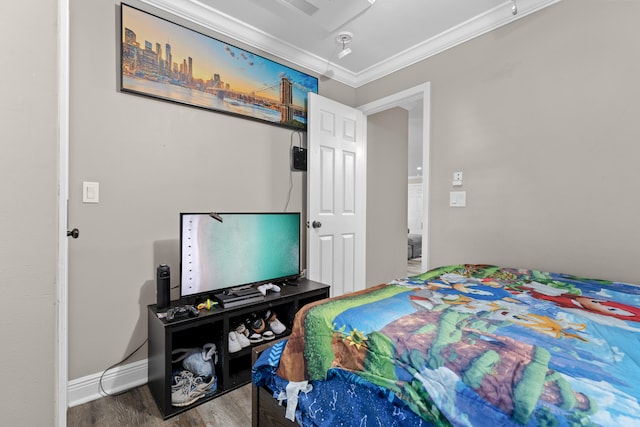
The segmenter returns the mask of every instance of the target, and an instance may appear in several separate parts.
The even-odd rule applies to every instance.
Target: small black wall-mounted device
[[[292,149],[292,169],[294,170],[307,171],[307,150],[301,147],[293,146]]]

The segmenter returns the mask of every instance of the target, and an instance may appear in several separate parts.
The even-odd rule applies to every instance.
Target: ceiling
[[[140,0],[145,3],[280,58],[311,71],[321,78],[331,78],[353,87],[358,87],[541,9],[561,0]],[[346,31],[353,36],[346,46],[352,51],[341,59],[338,55],[343,47],[339,35]],[[517,13],[512,13],[515,5]]]

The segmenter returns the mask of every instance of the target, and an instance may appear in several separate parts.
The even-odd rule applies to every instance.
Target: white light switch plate
[[[450,207],[466,207],[466,192],[464,191],[454,191],[450,192]]]
[[[83,203],[99,203],[99,182],[83,182]]]

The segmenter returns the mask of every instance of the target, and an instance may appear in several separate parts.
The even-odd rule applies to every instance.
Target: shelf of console
[[[288,336],[296,312],[305,304],[329,297],[329,285],[302,279],[298,279],[294,284],[280,285],[280,292],[268,291],[262,300],[230,308],[215,306],[210,310],[203,309],[198,316],[175,319],[171,322],[159,317],[156,305],[148,305],[148,328],[149,346],[148,385],[164,419],[169,418],[251,382],[251,356],[252,348],[267,342],[256,343],[239,351],[230,352],[228,346],[228,334],[239,324],[244,323],[246,318],[254,314],[261,315],[268,310],[276,314],[278,319],[287,327],[286,331],[275,338],[279,339]],[[171,399],[171,386],[173,373],[181,367],[172,361],[172,353],[174,349],[202,347],[206,343],[215,343],[218,354],[218,363],[214,366],[217,379],[217,390],[213,394],[200,398],[186,406],[173,406]],[[173,301],[172,307],[194,303],[194,301]]]

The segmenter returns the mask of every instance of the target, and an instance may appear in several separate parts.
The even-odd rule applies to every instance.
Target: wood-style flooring
[[[85,427],[89,426],[112,427],[148,426],[153,427],[246,427],[251,425],[251,385],[248,384],[169,419],[163,420],[158,408],[146,385],[135,388],[117,396],[109,396],[67,409],[67,427]]]
[[[169,419],[163,420],[158,408],[146,385],[135,388],[117,396],[108,396],[69,409],[67,413],[67,427],[85,427],[89,426],[104,427],[142,426],[159,427],[246,427],[251,425],[251,385],[249,384],[205,403]],[[407,276],[421,274],[421,258],[408,259]]]
[[[417,258],[409,259],[407,264],[408,276],[413,276],[418,275],[424,272],[421,265],[422,261],[421,257]]]

